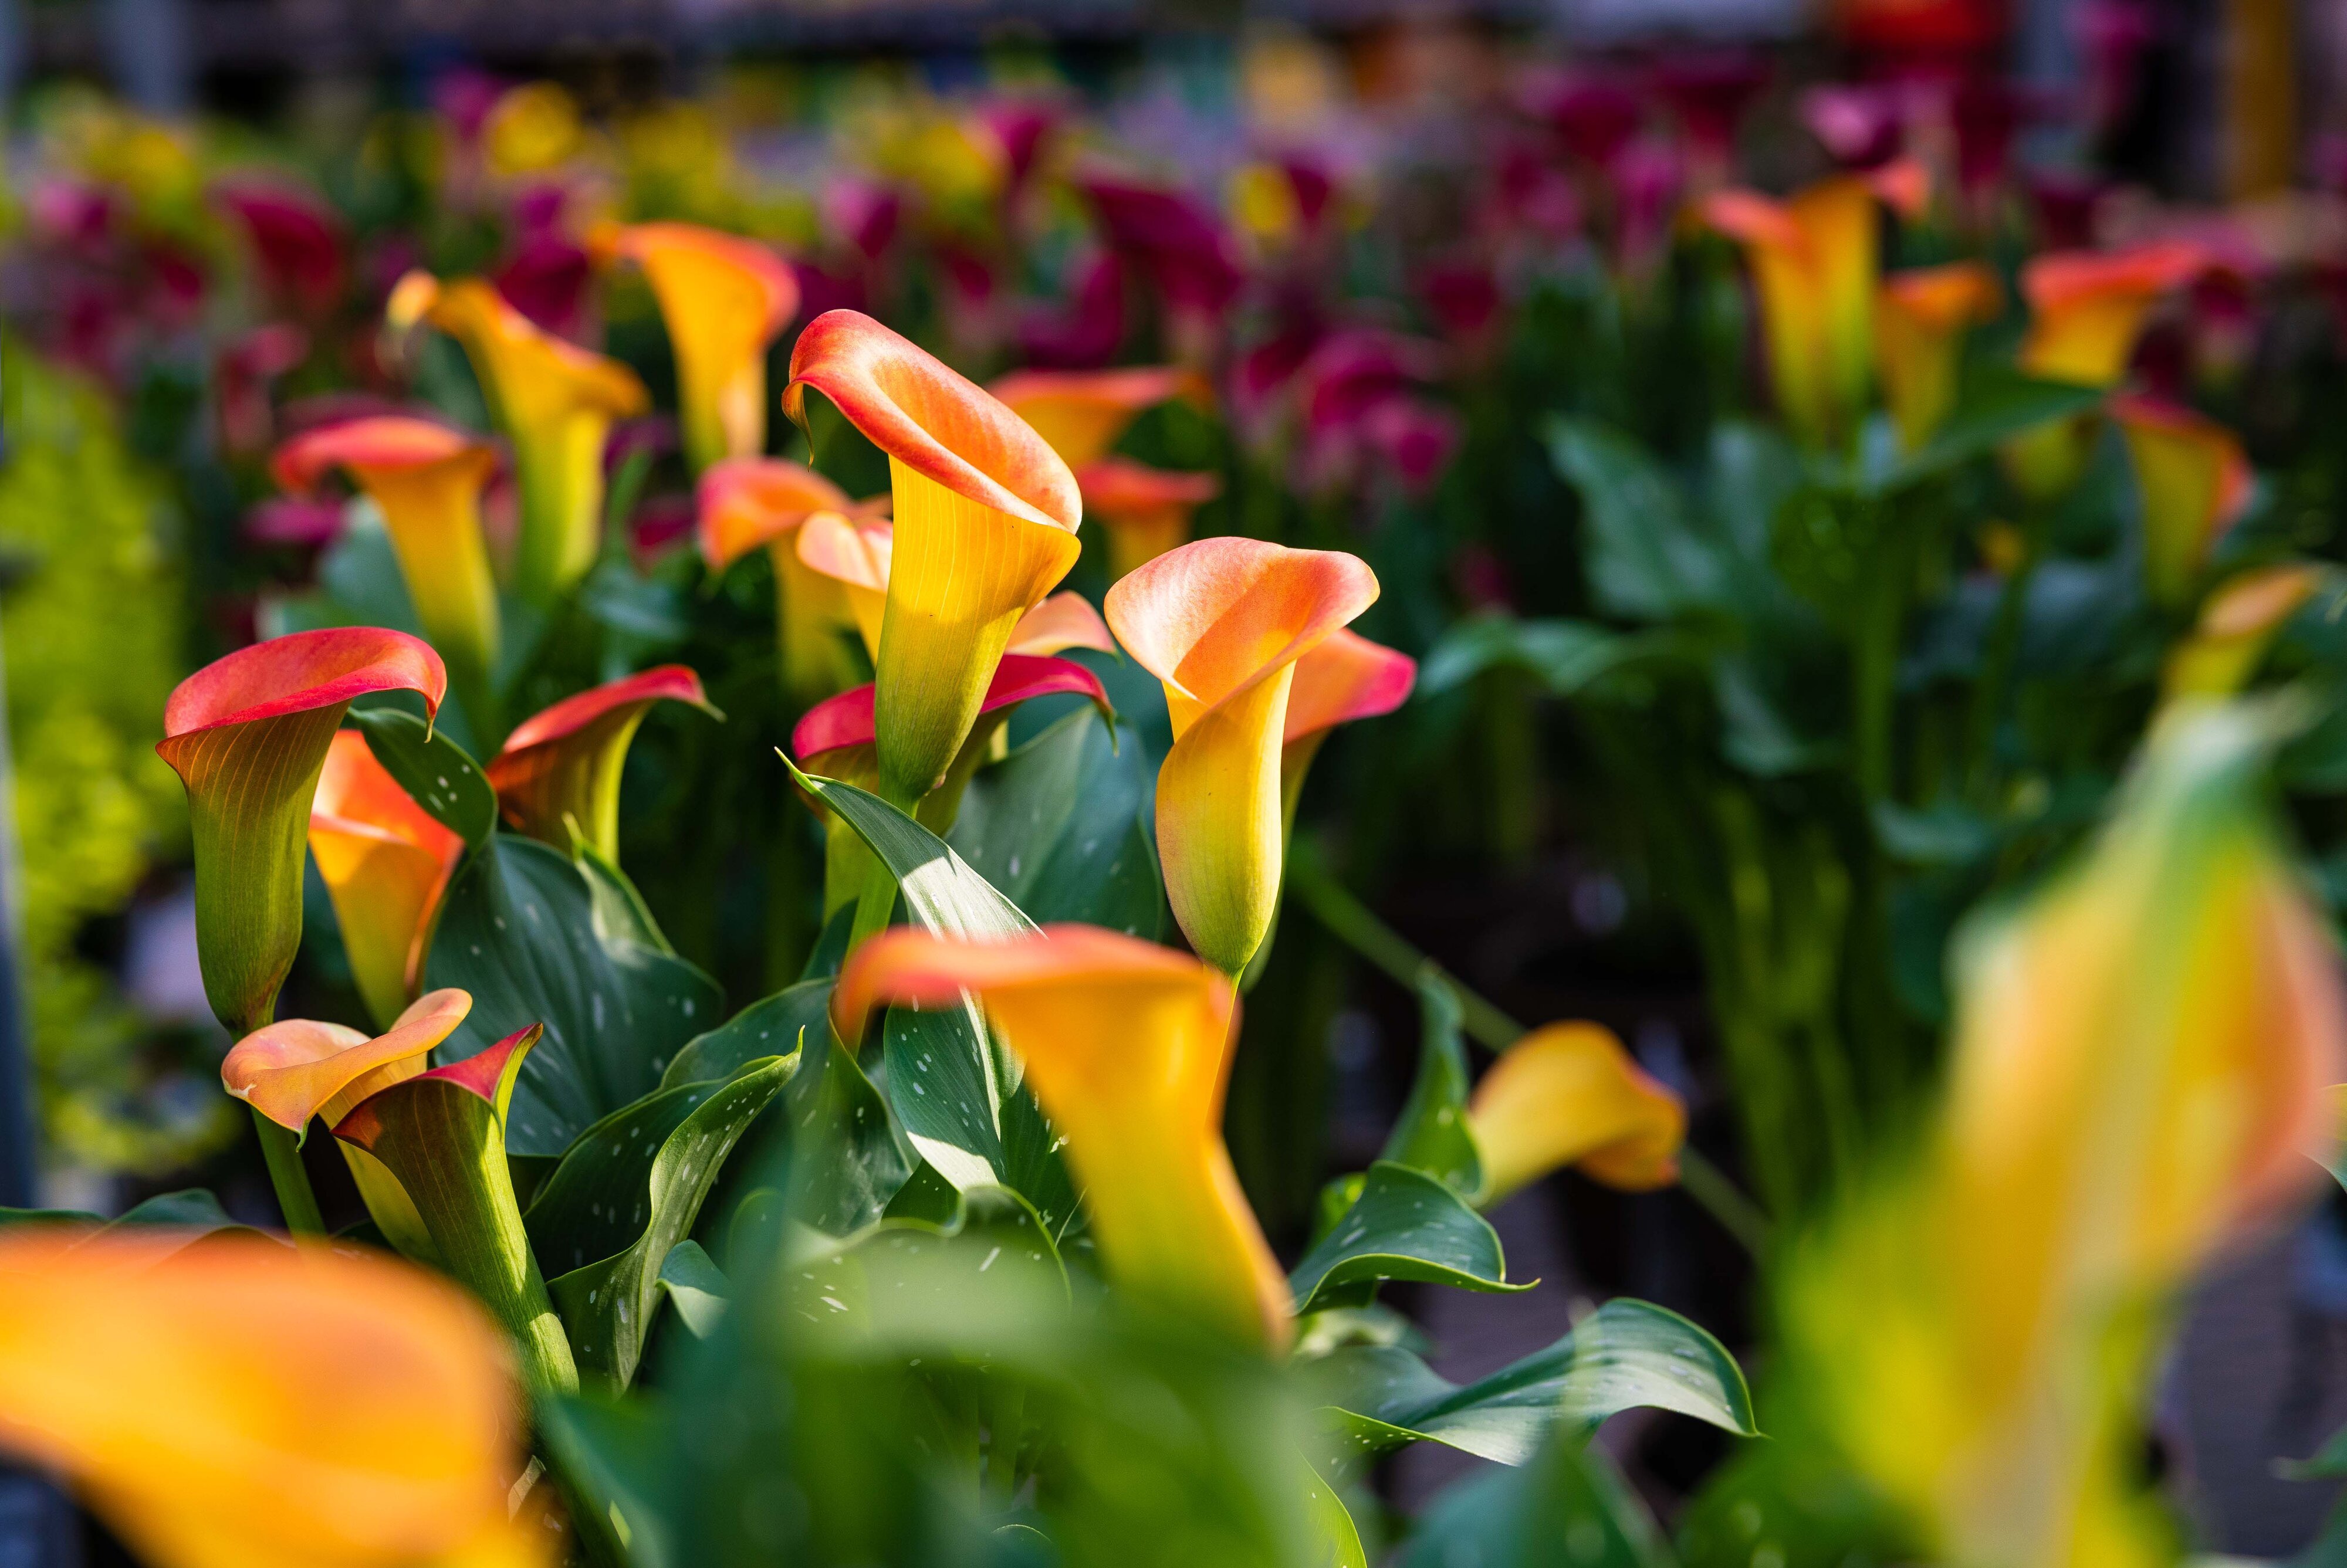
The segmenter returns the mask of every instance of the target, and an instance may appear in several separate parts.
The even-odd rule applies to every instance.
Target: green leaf
[[[1620,633],[1594,623],[1570,620],[1522,620],[1501,610],[1474,615],[1451,626],[1437,641],[1420,668],[1417,691],[1427,697],[1461,687],[1491,669],[1517,669],[1537,679],[1550,696],[1571,698],[1617,670],[1645,660],[1673,657],[1684,651],[1677,639],[1655,633]]]
[[[477,761],[444,732],[428,727],[418,716],[395,708],[379,707],[351,712],[347,722],[363,734],[374,757],[427,814],[476,847],[486,842],[497,825],[497,796]]]
[[[1591,590],[1599,606],[1612,613],[1642,620],[1663,620],[1686,610],[1731,607],[1732,546],[1690,509],[1675,478],[1632,438],[1604,425],[1559,417],[1547,425],[1547,447],[1557,474],[1578,490],[1583,503],[1585,558]]]
[[[715,1331],[731,1304],[731,1284],[699,1243],[687,1238],[671,1247],[658,1274],[658,1283],[674,1305],[680,1319],[695,1338],[707,1340]]]
[[[1445,1491],[1427,1512],[1397,1560],[1399,1568],[1549,1568],[1566,1563],[1576,1568],[1664,1568],[1674,1561],[1649,1512],[1602,1454],[1570,1434],[1560,1433],[1525,1467],[1470,1479]]]
[[[1328,1481],[1307,1461],[1303,1472],[1306,1512],[1323,1549],[1325,1568],[1368,1568],[1368,1559],[1357,1527],[1341,1497]]]
[[[539,1433],[569,1492],[575,1522],[591,1538],[593,1561],[635,1568],[672,1568],[679,1562],[667,1516],[665,1480],[680,1442],[674,1421],[666,1410],[640,1399],[621,1401],[597,1397],[565,1396],[539,1400],[534,1411]]]
[[[656,1090],[675,1054],[722,1012],[722,991],[698,968],[598,919],[597,897],[588,871],[559,853],[526,837],[499,833],[470,856],[451,884],[427,958],[425,987],[458,986],[475,996],[475,1009],[438,1053],[442,1061],[461,1061],[513,1030],[535,1021],[546,1024],[544,1042],[526,1062],[507,1134],[512,1153],[528,1156],[560,1155],[587,1127]]]
[[[749,1061],[764,1057],[791,1055],[828,1037],[828,1004],[833,982],[825,979],[802,981],[750,1005],[723,1024],[688,1041],[667,1069],[661,1084],[664,1088],[728,1077]]]
[[[1341,1348],[1311,1366],[1309,1381],[1339,1454],[1379,1453],[1419,1440],[1433,1440],[1502,1463],[1522,1464],[1559,1421],[1593,1430],[1622,1409],[1644,1407],[1676,1411],[1742,1436],[1757,1436],[1748,1389],[1732,1356],[1703,1328],[1663,1307],[1619,1297],[1600,1307],[1553,1345],[1464,1388],[1448,1382],[1406,1348],[1379,1346]]]
[[[796,1052],[752,1061],[727,1079],[662,1089],[582,1132],[524,1217],[582,1372],[599,1372],[623,1389],[634,1377],[659,1300],[660,1275],[672,1247],[684,1239],[741,1133],[796,1071]]]
[[[967,788],[949,837],[953,846],[975,870],[1039,924],[1078,920],[1153,940],[1163,932],[1164,901],[1152,827],[1155,779],[1138,733],[1130,724],[1120,724],[1115,737],[1095,708],[1086,706],[1056,722],[999,763],[979,772]]]
[[[1418,1171],[1382,1161],[1372,1165],[1358,1198],[1337,1224],[1315,1245],[1293,1272],[1290,1282],[1301,1316],[1328,1306],[1358,1304],[1352,1288],[1385,1279],[1426,1281],[1487,1292],[1520,1290],[1530,1286],[1508,1284],[1498,1234],[1448,1185]]]
[[[155,1195],[139,1203],[110,1221],[95,1213],[84,1211],[0,1207],[0,1228],[23,1225],[59,1224],[97,1226],[105,1232],[129,1228],[170,1227],[185,1229],[190,1242],[219,1232],[251,1230],[227,1214],[209,1189],[184,1189]]]
[[[958,1189],[1005,1180],[1006,1157],[1000,1132],[1001,1081],[997,1060],[976,1005],[966,999],[960,1009],[928,1010],[894,1007],[884,1016],[882,1040],[889,1103],[917,1152],[935,1170]]]
[[[794,1087],[791,1108],[794,1148],[801,1155],[792,1163],[794,1214],[806,1225],[835,1235],[847,1235],[876,1223],[915,1170],[915,1157],[906,1145],[887,1104],[852,1054],[839,1049],[825,1030],[817,1060],[802,1068],[801,1088]]]
[[[2102,389],[2033,378],[2001,362],[1984,362],[1960,389],[1958,404],[1946,423],[1925,446],[1872,480],[1870,489],[1891,491],[1915,484],[1984,455],[2009,439],[2050,421],[2089,412],[2100,405],[2105,395]]]
[[[1461,1010],[1451,986],[1438,974],[1426,974],[1418,982],[1424,1027],[1419,1071],[1399,1120],[1378,1158],[1382,1161],[1408,1167],[1437,1179],[1471,1202],[1482,1187],[1481,1158],[1467,1114],[1470,1089],[1469,1068],[1460,1031]]]
[[[784,759],[801,786],[815,796],[856,833],[897,877],[907,907],[927,930],[968,938],[1020,937],[1034,932],[1037,925],[982,876],[976,872],[943,840],[879,797],[840,781],[805,774]]]

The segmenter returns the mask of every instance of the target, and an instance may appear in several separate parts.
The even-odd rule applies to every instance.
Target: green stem
[[[899,889],[896,875],[876,853],[870,855],[846,952],[852,955],[866,940],[887,927],[892,918]],[[879,791],[881,797],[911,818],[919,807],[919,797],[903,801],[884,781]]]
[[[1348,891],[1324,866],[1307,841],[1300,841],[1290,849],[1286,883],[1321,924],[1396,982],[1413,990],[1423,978],[1432,978],[1449,988],[1459,1004],[1465,1031],[1492,1050],[1504,1050],[1527,1032],[1523,1026],[1410,944]],[[1760,1211],[1724,1173],[1689,1144],[1682,1144],[1679,1155],[1682,1188],[1749,1252],[1758,1256],[1767,1245],[1768,1224]]]
[[[297,1235],[325,1235],[323,1218],[302,1160],[296,1134],[267,1118],[255,1107],[251,1112],[268,1169],[288,1230]]]
[[[2005,583],[1986,647],[1970,718],[1970,780],[1974,799],[1984,799],[1993,778],[1996,733],[2024,630],[2026,596],[2042,559],[2045,525],[2042,518],[2033,514],[2024,521],[2024,554]]]

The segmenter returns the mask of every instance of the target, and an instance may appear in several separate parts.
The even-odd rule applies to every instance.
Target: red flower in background
[[[310,334],[291,323],[272,323],[257,328],[225,344],[216,358],[213,389],[222,449],[232,456],[253,456],[267,449],[274,440],[274,421],[270,393],[272,381],[300,364],[309,353]]]
[[[1092,205],[1109,245],[1128,266],[1149,280],[1171,312],[1218,320],[1240,292],[1245,281],[1235,245],[1218,215],[1194,196],[1173,189],[1098,173],[1084,178],[1079,185]]]
[[[1605,169],[1637,131],[1645,117],[1645,105],[1635,94],[1617,81],[1597,76],[1544,76],[1534,79],[1526,91],[1526,108],[1551,127],[1570,155],[1596,169]]]
[[[270,176],[249,174],[229,176],[212,186],[212,200],[242,228],[264,287],[282,303],[313,318],[329,313],[340,301],[349,278],[349,242],[341,217],[316,194]]]
[[[1668,107],[1686,142],[1694,182],[1701,192],[1725,181],[1732,169],[1736,140],[1745,116],[1768,82],[1768,67],[1761,56],[1741,52],[1698,52],[1666,56],[1655,66],[1650,79],[1653,90]]]

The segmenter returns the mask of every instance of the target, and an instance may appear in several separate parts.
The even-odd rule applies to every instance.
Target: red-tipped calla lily
[[[698,674],[683,665],[665,665],[575,694],[547,708],[518,726],[486,770],[506,820],[520,831],[569,853],[574,842],[583,842],[614,866],[618,861],[618,791],[628,748],[647,711],[658,701],[680,701],[722,719],[707,701]]]
[[[1092,927],[1068,925],[1006,943],[966,943],[905,927],[886,932],[860,948],[843,970],[831,1006],[840,1040],[859,1040],[871,1009],[886,1001],[942,1008],[973,993],[1025,1068],[1027,1081],[1066,1143],[1109,1274],[1124,1289],[1249,1342],[1283,1348],[1290,1334],[1291,1296],[1236,1181],[1221,1132],[1222,1103],[1235,1030],[1235,1000],[1230,980],[1194,959],[1148,942]]]
[[[809,517],[798,530],[794,548],[799,566],[835,585],[868,653],[876,661],[886,612],[894,543],[894,526],[888,519],[866,517],[852,518],[838,512],[820,512]]]
[[[2303,562],[2289,562],[2243,571],[2217,587],[2204,604],[2192,635],[2172,649],[2163,671],[2163,701],[2171,702],[2185,697],[2220,697],[2231,695],[2247,684],[2280,631],[2331,579],[2325,568]]]
[[[419,807],[374,757],[362,734],[339,729],[333,737],[312,804],[308,832],[309,849],[333,901],[355,983],[371,1013],[382,1023],[398,1015],[415,994],[437,902],[464,850],[463,838]]]
[[[1877,302],[1875,350],[1884,395],[1906,452],[1916,452],[1934,435],[1954,407],[1959,353],[1966,329],[1994,318],[2003,298],[1994,273],[1978,262],[1958,262],[1900,272],[1885,279]]]
[[[1865,405],[1872,359],[1871,339],[1878,270],[1878,201],[1912,213],[1922,205],[1916,166],[1901,163],[1865,175],[1836,175],[1780,202],[1745,190],[1719,191],[1702,204],[1706,222],[1742,244],[1752,271],[1767,346],[1771,381],[1780,410],[1795,430],[1814,443],[1839,439]]]
[[[2172,607],[2187,600],[2217,541],[2239,520],[2252,498],[2255,481],[2242,445],[2229,429],[2190,410],[2147,397],[2113,397],[2106,409],[2125,439],[2140,495],[2147,585],[2155,602]]]
[[[514,566],[514,587],[526,600],[541,603],[581,578],[595,559],[601,534],[604,446],[613,420],[642,414],[649,406],[648,394],[633,372],[616,361],[589,352],[543,332],[478,278],[443,283],[426,273],[410,272],[393,290],[385,313],[391,326],[403,332],[425,319],[463,344],[496,418],[513,446],[521,500],[521,524]]]
[[[396,631],[360,627],[296,633],[230,653],[181,682],[165,703],[166,739],[156,749],[184,782],[190,805],[196,866],[199,955],[208,999],[223,1024],[239,1036],[266,1024],[301,939],[303,840],[318,778],[340,719],[354,697],[380,692],[414,690],[434,712],[446,693],[446,677],[440,658],[424,641]]]
[[[764,446],[766,416],[765,349],[798,313],[800,294],[794,273],[777,254],[754,241],[685,223],[657,222],[621,228],[611,241],[613,251],[641,265],[659,302],[675,355],[685,456],[695,472],[728,457],[755,456]]]
[[[377,1160],[407,1195],[441,1267],[471,1289],[514,1337],[527,1378],[538,1391],[577,1391],[577,1363],[523,1227],[508,1170],[504,1132],[512,1094],[525,1057],[543,1035],[543,1025],[531,1024],[463,1061],[401,1079],[378,1089],[333,1125],[333,1135]]]
[[[852,623],[837,586],[800,564],[794,535],[811,515],[826,512],[856,517],[886,515],[887,497],[855,504],[831,481],[811,469],[787,460],[752,457],[721,461],[703,472],[698,487],[698,538],[703,559],[712,571],[721,571],[749,550],[764,546],[770,554],[776,587],[778,647],[784,690],[804,703],[820,700],[853,678],[837,634]]]
[[[97,1232],[42,1225],[0,1234],[0,1450],[65,1478],[146,1563],[167,1568],[534,1568],[553,1563],[555,1538],[529,1513],[509,1518],[507,1491],[521,1471],[523,1419],[509,1353],[479,1308],[442,1278],[363,1249],[286,1245],[253,1236],[217,1235],[196,1246],[172,1231]]]
[[[1122,458],[1106,457],[1079,468],[1078,480],[1087,510],[1108,534],[1112,581],[1189,540],[1194,509],[1220,495],[1220,477],[1211,473],[1157,470]]]
[[[1072,470],[1105,457],[1134,419],[1146,409],[1179,397],[1204,404],[1212,396],[1202,379],[1194,372],[1170,365],[1097,371],[1020,370],[1000,378],[990,388],[992,395],[1035,429]]]
[[[421,626],[457,673],[459,692],[476,704],[485,698],[500,642],[499,610],[478,508],[481,491],[497,464],[493,449],[463,433],[429,421],[401,415],[357,418],[302,433],[280,446],[272,464],[278,486],[295,496],[313,496],[328,471],[340,467],[380,507]]]
[[[1341,628],[1296,661],[1284,723],[1281,767],[1284,825],[1290,829],[1305,776],[1327,733],[1337,725],[1391,712],[1407,701],[1416,682],[1417,662],[1409,656]]]
[[[907,809],[939,782],[962,745],[1016,622],[1062,578],[1077,558],[1081,502],[1073,475],[1045,441],[999,401],[897,333],[854,312],[834,310],[810,323],[796,342],[784,406],[799,420],[807,389],[819,391],[890,457],[897,531],[888,599],[877,659],[877,750],[882,794]]]
[[[1201,540],[1160,557],[1118,582],[1106,596],[1106,619],[1126,650],[1164,684],[1175,742],[1161,770],[1156,794],[1158,839],[1170,901],[1195,951],[1226,973],[1240,974],[1262,942],[1275,914],[1283,858],[1282,750],[1296,663],[1375,602],[1378,582],[1363,561],[1340,552],[1296,550],[1244,538]]]
[[[1668,1185],[1677,1179],[1677,1154],[1685,1138],[1686,1112],[1681,1100],[1638,1068],[1611,1031],[1591,1022],[1546,1025],[1509,1047],[1478,1084],[1468,1114],[1482,1163],[1483,1186],[1477,1202],[1488,1205],[1554,1170],[1572,1164],[1604,1184],[1634,1192]]]
[[[1052,594],[1022,617],[1014,628],[1006,653],[1036,656],[1053,656],[1074,647],[1112,653],[1115,646],[1103,620],[1087,599],[1072,589]]]

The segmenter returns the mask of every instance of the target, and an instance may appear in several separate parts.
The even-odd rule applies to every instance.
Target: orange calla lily
[[[339,729],[333,737],[312,804],[308,832],[309,849],[332,899],[358,989],[377,1021],[391,1020],[405,1007],[420,979],[429,928],[441,895],[463,852],[463,839],[419,807],[374,756],[363,734]]]
[[[1781,201],[1743,189],[1718,192],[1706,200],[1700,210],[1707,225],[1742,244],[1752,272],[1768,352],[1771,383],[1782,415],[1805,439],[1820,444],[1840,438],[1865,406],[1870,373],[1879,250],[1877,204],[1885,201],[1910,214],[1920,210],[1927,191],[1920,180],[1920,166],[1901,162],[1867,175],[1841,175],[1820,181]]]
[[[2173,607],[2188,599],[2216,543],[2246,511],[2254,492],[2254,477],[2240,441],[2229,429],[2190,410],[2146,397],[2116,396],[2106,408],[2125,439],[2140,496],[2147,586],[2156,602]]]
[[[1006,653],[1036,656],[1056,655],[1074,647],[1112,653],[1115,645],[1099,611],[1078,591],[1065,590],[1051,595],[1023,616],[1014,628]]]
[[[697,472],[723,458],[754,456],[764,446],[766,419],[765,350],[797,313],[801,295],[794,274],[779,255],[754,241],[686,223],[657,222],[620,228],[610,241],[612,251],[640,264],[659,302],[676,361],[682,438],[687,463]]]
[[[1960,1563],[2158,1563],[2173,1556],[2171,1527],[2139,1490],[2140,1411],[2173,1296],[2228,1237],[2292,1211],[2336,1146],[2327,1091],[2347,1058],[2347,1000],[2327,927],[2276,842],[2262,798],[2270,719],[2246,704],[2185,703],[2159,724],[2113,821],[2079,867],[1959,948],[1960,1002],[1947,1087],[1923,1154],[1913,1168],[1860,1195],[1791,1261],[1782,1310],[1790,1372],[1849,1460],[1930,1531],[1923,1555]]]
[[[1297,662],[1376,600],[1377,579],[1361,560],[1344,553],[1298,550],[1238,537],[1197,541],[1158,558],[1115,584],[1106,597],[1107,620],[1122,644],[1165,688],[1175,743],[1160,771],[1156,797],[1158,839],[1170,902],[1194,950],[1228,974],[1241,973],[1267,934],[1276,906],[1282,863],[1282,755],[1290,693]]]
[[[784,690],[803,703],[819,700],[853,678],[836,634],[852,623],[836,586],[800,564],[794,535],[809,517],[823,511],[853,517],[886,516],[887,497],[855,504],[830,480],[804,466],[776,458],[737,458],[717,463],[704,471],[698,486],[698,538],[703,558],[712,571],[721,571],[753,548],[768,549],[776,583],[778,643]]]
[[[641,382],[623,364],[543,332],[479,278],[443,283],[425,272],[409,272],[395,286],[385,312],[392,327],[404,331],[426,319],[463,344],[499,427],[512,443],[521,501],[521,525],[514,565],[514,589],[528,601],[542,602],[576,582],[594,562],[601,538],[604,448],[611,422],[646,412],[650,401]]]
[[[683,665],[665,665],[581,692],[553,704],[518,726],[485,770],[507,821],[520,831],[569,853],[574,840],[585,843],[615,866],[618,862],[618,805],[620,777],[630,743],[651,704],[665,700],[682,702],[722,719],[706,699],[698,674]]]
[[[2186,697],[2220,697],[2233,694],[2248,682],[2280,630],[2330,581],[2326,569],[2310,563],[2290,562],[2243,571],[2220,585],[2205,602],[2192,635],[2172,650],[2163,671],[2163,699],[2170,702]]]
[[[2146,316],[2156,303],[2207,270],[2208,257],[2198,246],[2167,241],[2113,253],[2070,251],[2040,255],[2024,265],[2020,287],[2032,313],[2031,326],[2019,355],[2021,367],[2033,375],[2089,386],[2113,386],[2122,378]]]
[[[508,1519],[507,1491],[521,1468],[522,1414],[508,1350],[487,1317],[454,1286],[415,1267],[367,1252],[229,1235],[191,1245],[173,1233],[97,1234],[42,1225],[0,1234],[0,1448],[68,1479],[108,1524],[155,1568],[526,1568],[553,1563],[555,1537],[528,1514]]]
[[[1967,261],[1903,272],[1884,279],[1876,306],[1875,349],[1884,395],[1906,452],[1921,450],[1954,407],[1959,352],[1965,329],[1993,319],[2002,305],[2002,292],[1993,272],[1980,263]]]
[[[1095,371],[1021,370],[1000,378],[989,389],[994,396],[1035,429],[1071,468],[1080,468],[1104,456],[1137,416],[1146,409],[1179,397],[1204,405],[1211,401],[1211,393],[1197,373],[1171,365]]]
[[[1221,1132],[1222,1103],[1235,1032],[1236,1002],[1230,979],[1184,955],[1096,927],[1051,926],[1030,938],[1001,943],[966,943],[901,927],[873,938],[843,968],[832,1002],[839,1039],[859,1040],[871,1009],[886,1001],[943,1008],[973,993],[1025,1068],[1026,1081],[1062,1136],[1110,1275],[1122,1288],[1247,1341],[1283,1348],[1291,1332],[1292,1297],[1235,1178]]]
[[[784,410],[803,422],[805,393],[816,389],[890,457],[896,528],[887,602],[877,657],[877,750],[883,794],[907,810],[941,779],[962,745],[1016,622],[1063,577],[1077,558],[1081,501],[1071,472],[1040,436],[999,401],[897,333],[855,312],[831,311],[809,324],[795,343]]]
[[[840,513],[825,511],[811,515],[796,532],[795,550],[799,565],[836,585],[869,655],[876,660],[886,613],[893,547],[894,525],[886,518],[851,518]]]
[[[1686,1112],[1681,1100],[1637,1067],[1613,1032],[1592,1022],[1545,1025],[1509,1047],[1478,1084],[1468,1113],[1484,1170],[1479,1204],[1488,1205],[1554,1170],[1572,1164],[1606,1184],[1635,1192],[1669,1185],[1677,1179],[1677,1153],[1685,1140]]]
[[[199,956],[208,999],[222,1023],[240,1035],[266,1023],[300,941],[304,835],[320,773],[343,714],[358,695],[395,690],[415,691],[434,712],[446,693],[446,673],[438,654],[418,639],[383,629],[359,628],[298,632],[231,653],[181,682],[165,703],[166,739],[156,748],[186,785],[193,830]]]
[[[1079,484],[1088,513],[1100,522],[1109,537],[1111,580],[1120,579],[1144,563],[1189,540],[1194,509],[1220,495],[1220,478],[1214,474],[1159,470],[1112,456],[1090,463],[1078,470]]]
[[[1417,661],[1349,630],[1339,629],[1296,661],[1284,723],[1281,780],[1284,824],[1290,830],[1306,774],[1327,733],[1339,724],[1391,712],[1407,701],[1416,682]]]

